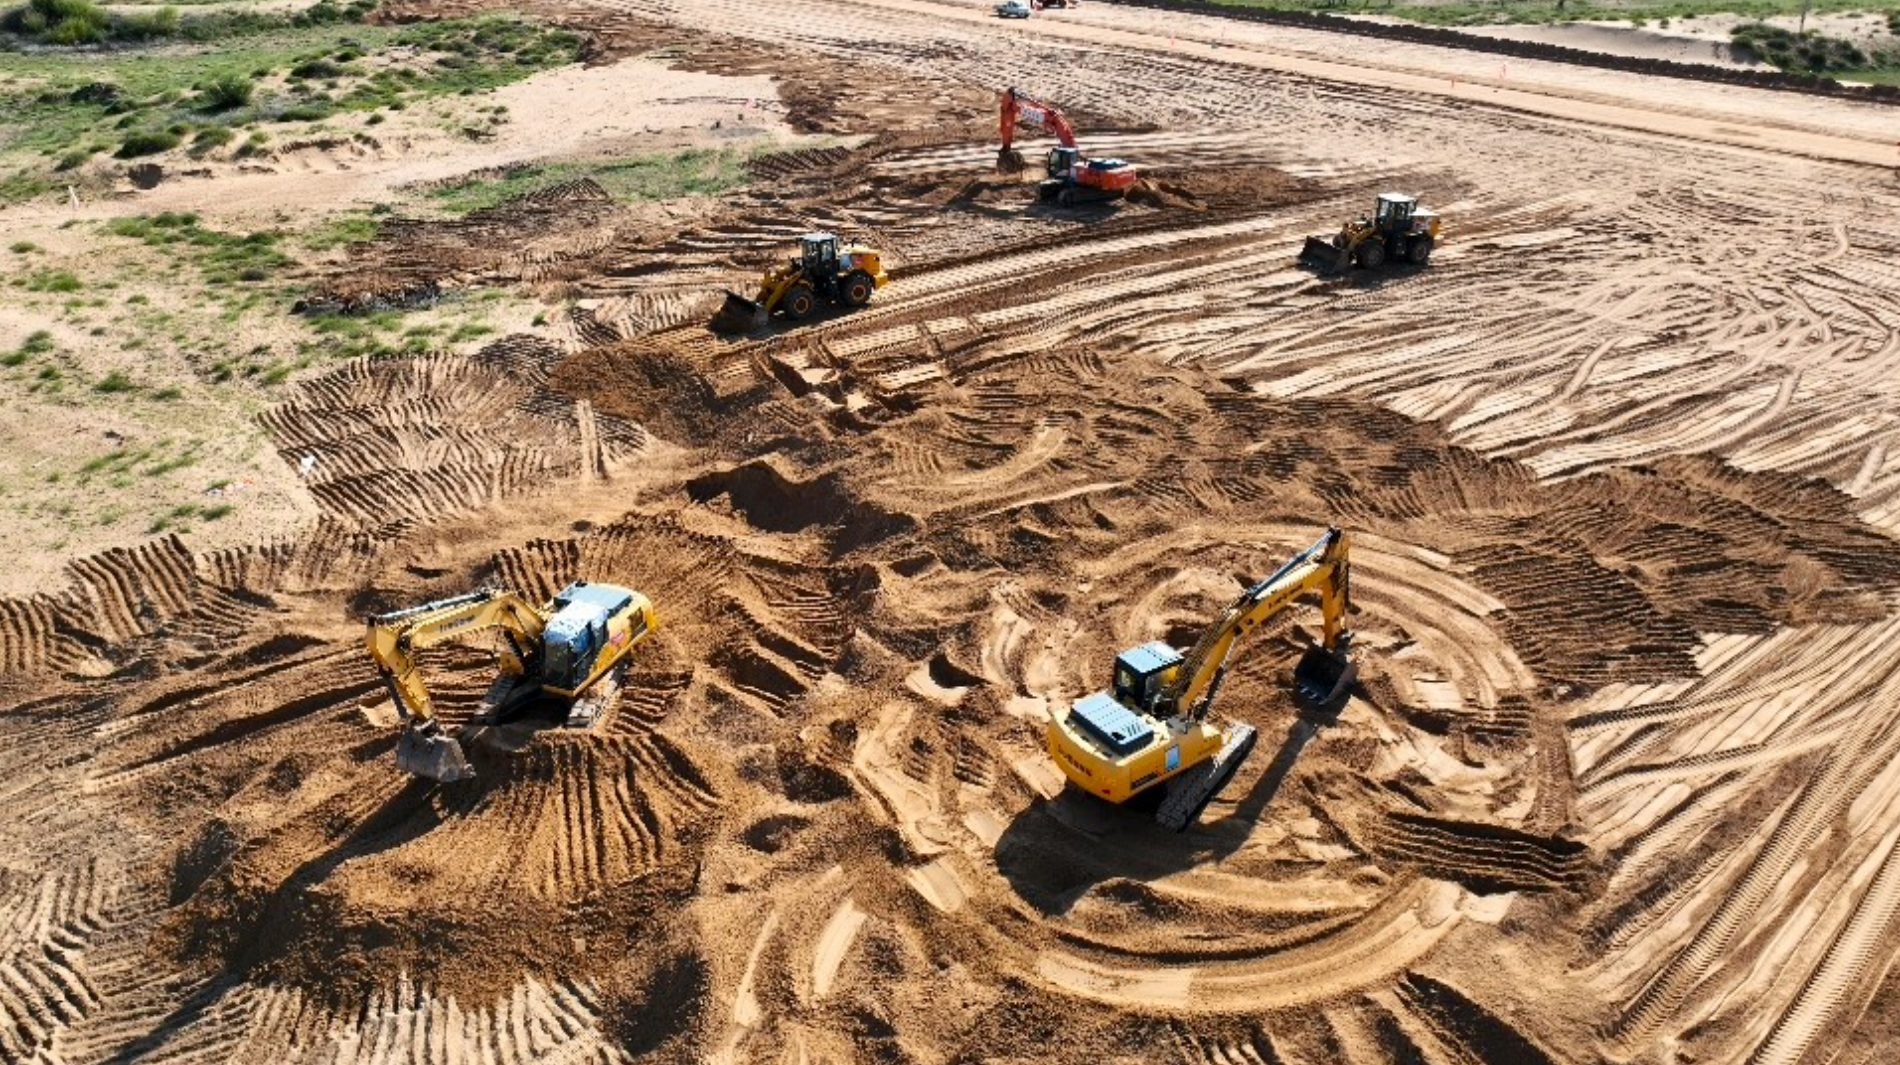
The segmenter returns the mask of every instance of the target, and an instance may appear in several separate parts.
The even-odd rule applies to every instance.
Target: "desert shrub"
[[[123,40],[145,40],[172,37],[179,32],[181,20],[177,9],[168,6],[152,12],[134,12],[115,17],[108,31],[113,38]]]
[[[198,130],[193,140],[194,149],[208,149],[222,146],[229,143],[235,138],[235,133],[227,126],[207,126]]]
[[[336,77],[344,73],[344,68],[339,64],[327,58],[319,57],[300,62],[291,68],[289,75],[292,79],[324,79]]]
[[[119,158],[131,158],[160,153],[178,147],[182,140],[181,136],[168,130],[160,131],[141,131],[128,134],[115,154]]]
[[[201,96],[205,109],[214,112],[230,110],[248,105],[253,98],[254,86],[251,80],[238,73],[226,73],[215,78],[203,89]]]
[[[89,0],[30,0],[25,6],[8,11],[0,20],[0,28],[56,45],[73,45],[99,42],[107,38],[112,20],[105,11]]]
[[[114,370],[94,385],[94,390],[101,393],[113,394],[133,391],[137,386],[125,375],[121,371]]]

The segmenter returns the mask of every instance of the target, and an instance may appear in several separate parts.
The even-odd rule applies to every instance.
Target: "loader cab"
[[[838,270],[840,247],[839,238],[834,234],[821,232],[803,235],[799,239],[801,254],[801,265],[808,275],[821,277],[835,274]]]
[[[1046,163],[1047,176],[1054,178],[1064,178],[1078,163],[1080,159],[1079,149],[1070,147],[1056,147],[1049,150]]]
[[[1390,232],[1402,230],[1409,227],[1417,202],[1415,197],[1392,193],[1378,195],[1375,219],[1377,229],[1381,232]]]
[[[1184,657],[1166,642],[1156,641],[1123,651],[1116,659],[1112,688],[1116,700],[1154,714],[1157,699],[1162,689],[1177,678]]]

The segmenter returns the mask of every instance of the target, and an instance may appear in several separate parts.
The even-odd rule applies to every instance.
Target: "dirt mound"
[[[836,473],[800,480],[778,462],[761,460],[694,478],[686,483],[687,492],[694,501],[702,503],[722,497],[753,526],[775,533],[799,533],[821,529],[835,557],[916,529],[918,523],[908,515],[884,510],[853,498]]]

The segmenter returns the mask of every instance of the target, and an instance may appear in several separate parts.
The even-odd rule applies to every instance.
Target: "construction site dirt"
[[[981,5],[921,0],[606,0],[529,8],[590,35],[589,59],[775,78],[791,124],[830,142],[755,158],[748,183],[687,218],[624,204],[583,178],[457,218],[392,218],[310,284],[305,311],[400,309],[487,285],[546,302],[555,322],[463,351],[356,360],[311,375],[260,418],[275,450],[304,473],[320,515],[312,532],[205,552],[170,534],[69,562],[62,588],[0,602],[0,739],[12,756],[0,829],[0,1061],[28,1063],[1077,1062],[1305,1063],[1880,1062],[1895,1038],[1900,891],[1900,189],[1881,165],[1891,107],[1513,59],[1430,46],[1095,3],[1003,26]],[[1287,678],[1319,615],[1301,607],[1246,638],[1215,713],[1259,729],[1254,755],[1185,833],[1069,787],[1043,745],[1047,719],[1105,683],[1117,650],[1156,639],[1184,647],[1223,604],[1331,525],[1352,530],[1356,685],[1336,713],[1296,706]],[[362,645],[365,616],[491,586],[545,600],[576,578],[639,588],[661,617],[602,722],[469,746],[475,777],[445,785],[396,772],[397,710]],[[1096,150],[1140,161],[1144,183],[1124,200],[1065,209],[994,169],[996,91],[1010,85],[1060,100]],[[881,247],[892,281],[868,304],[726,337],[705,327],[722,298],[815,229]],[[1398,189],[1439,212],[1445,233],[1430,263],[1320,277],[1294,263],[1300,246]],[[494,650],[480,643],[423,652],[440,718],[465,723],[495,675]],[[384,9],[402,21],[484,9],[422,0]]]

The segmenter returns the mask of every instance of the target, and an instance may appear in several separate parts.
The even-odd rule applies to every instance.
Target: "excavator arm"
[[[1005,90],[1001,98],[1000,125],[1001,146],[1005,152],[1011,149],[1016,126],[1020,120],[1043,127],[1056,137],[1060,145],[1069,148],[1077,148],[1073,127],[1063,112],[1054,106],[1020,94],[1012,88]]]
[[[539,645],[546,622],[540,610],[514,593],[482,591],[437,601],[369,618],[367,648],[387,686],[405,727],[396,752],[400,769],[448,783],[474,775],[456,741],[442,733],[419,663],[418,652],[428,647],[498,628],[505,633],[511,646],[502,656],[502,672],[518,676],[524,674]]]
[[[1161,695],[1156,709],[1169,714],[1183,713],[1193,720],[1201,720],[1210,706],[1225,675],[1230,655],[1240,639],[1305,593],[1319,592],[1323,622],[1322,643],[1304,656],[1295,673],[1296,690],[1316,703],[1330,702],[1352,679],[1354,672],[1345,654],[1350,635],[1343,626],[1350,603],[1350,536],[1338,528],[1330,528],[1318,541],[1291,559],[1271,575],[1246,589],[1205,631],[1183,661],[1176,679]]]

